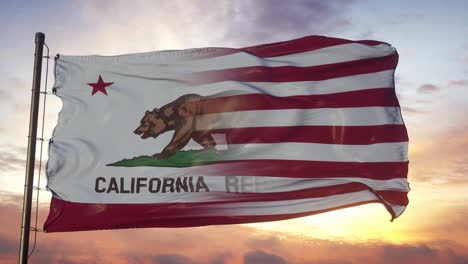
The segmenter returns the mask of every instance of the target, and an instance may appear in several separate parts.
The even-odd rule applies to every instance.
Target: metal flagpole
[[[29,240],[30,231],[31,213],[32,197],[34,174],[37,131],[40,91],[41,75],[42,67],[43,49],[45,38],[45,34],[38,31],[35,35],[35,53],[32,88],[29,129],[26,168],[23,203],[23,207],[21,231],[19,263],[23,264],[28,262]]]

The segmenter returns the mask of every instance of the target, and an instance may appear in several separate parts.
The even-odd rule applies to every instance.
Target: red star
[[[112,82],[104,82],[100,74],[97,83],[88,83],[92,88],[93,86],[92,95],[93,95],[97,93],[98,91],[104,93],[106,96],[107,94],[106,87],[111,85],[114,83]]]

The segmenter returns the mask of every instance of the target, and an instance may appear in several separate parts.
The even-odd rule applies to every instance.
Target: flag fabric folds
[[[47,169],[48,185],[53,194],[44,230],[48,232],[151,227],[179,227],[271,221],[304,216],[374,202],[383,204],[393,219],[402,214],[407,204],[408,139],[394,87],[394,74],[398,59],[397,51],[389,44],[377,41],[355,41],[319,36],[310,36],[299,39],[244,48],[208,48],[131,54],[116,56],[59,56],[56,60],[56,80],[54,91],[63,104],[49,149]]]

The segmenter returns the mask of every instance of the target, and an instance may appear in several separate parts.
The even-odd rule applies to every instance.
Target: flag
[[[408,138],[395,91],[394,74],[399,57],[394,47],[379,41],[356,41],[318,36],[310,36],[299,39],[244,48],[205,48],[130,54],[115,56],[59,56],[56,60],[54,92],[63,103],[49,148],[49,158],[47,166],[48,188],[53,194],[44,230],[48,232],[151,227],[178,227],[270,221],[294,218],[369,203],[381,203],[391,215],[392,220],[402,214],[407,204]]]

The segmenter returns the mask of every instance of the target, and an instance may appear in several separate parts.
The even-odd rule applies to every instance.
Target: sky
[[[468,51],[468,3],[464,1],[396,1],[238,0],[109,1],[0,1],[0,12],[0,151],[0,263],[16,263],[18,255],[32,76],[35,32],[44,32],[51,56],[58,53],[72,55],[109,55],[160,50],[206,47],[242,47],[312,35],[324,35],[355,40],[370,39],[384,41],[395,46],[400,56],[396,74],[396,89],[410,138],[409,152],[410,168],[408,178],[412,190],[409,194],[410,203],[404,214],[393,222],[382,204],[372,204],[291,220],[257,224],[215,226],[172,229],[161,228],[44,234],[38,232],[37,245],[30,263],[131,263],[190,264],[199,263],[222,264],[240,263],[251,264],[318,263],[325,264],[380,263],[468,263]],[[48,95],[44,132],[44,138],[50,138],[61,104],[57,98]],[[48,212],[49,193],[41,190],[39,202],[39,225],[40,229]],[[51,60],[48,78],[48,90],[53,84],[53,64]],[[40,187],[47,185],[42,171]],[[48,147],[44,144],[44,161]]]

